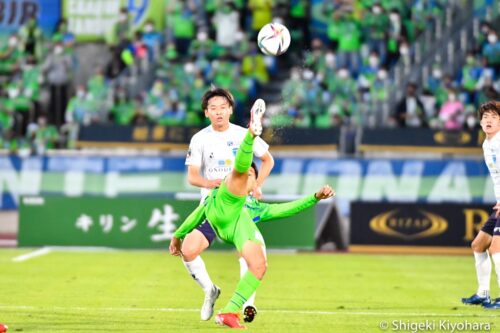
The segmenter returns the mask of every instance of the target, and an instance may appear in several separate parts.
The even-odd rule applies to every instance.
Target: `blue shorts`
[[[500,236],[500,218],[496,218],[495,216],[496,212],[493,212],[492,214],[483,226],[481,230],[482,231],[492,236]]]
[[[216,237],[216,234],[209,222],[206,219],[204,222],[199,225],[196,229],[200,231],[205,237],[208,240],[209,244],[210,246]]]

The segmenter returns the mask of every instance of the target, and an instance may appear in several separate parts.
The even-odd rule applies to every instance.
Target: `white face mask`
[[[400,15],[396,14],[393,13],[389,15],[389,17],[390,21],[395,22],[399,21],[399,16]]]
[[[241,31],[237,31],[235,34],[234,38],[236,39],[234,40],[238,42],[244,39],[244,33]]]
[[[325,62],[327,66],[327,67],[332,68],[335,66],[335,54],[330,52],[325,55]]]
[[[146,33],[147,32],[152,32],[153,30],[153,26],[151,25],[146,25],[144,29]]]
[[[58,55],[62,53],[63,52],[63,48],[60,46],[56,46],[54,49],[54,53]]]
[[[409,53],[409,48],[405,46],[403,46],[399,48],[399,51],[401,55],[408,55]]]
[[[303,72],[303,77],[304,79],[309,81],[310,80],[314,77],[314,73],[312,71],[308,70],[307,70]]]
[[[379,65],[379,61],[378,57],[374,56],[370,56],[368,61],[370,66],[373,67],[377,67]]]
[[[383,11],[382,10],[379,6],[375,6],[375,8],[374,6],[372,10],[373,12],[373,13],[378,15],[379,14]]]
[[[439,79],[442,77],[442,73],[440,69],[434,69],[432,73],[433,77]]]
[[[349,76],[349,72],[345,69],[342,69],[338,71],[338,76],[343,79],[345,79]]]
[[[457,100],[457,96],[454,94],[450,94],[448,97],[449,101],[454,102]]]
[[[10,38],[8,44],[11,47],[15,47],[17,44],[17,38],[13,37],[15,38]]]
[[[77,97],[79,98],[83,98],[85,95],[85,91],[81,90],[80,89],[77,93]]]
[[[297,70],[293,70],[291,73],[291,79],[294,80],[299,80],[300,78],[300,72]]]
[[[197,35],[197,38],[198,40],[204,42],[202,41],[206,41],[208,36],[207,33],[203,32],[199,32]]]
[[[468,127],[470,128],[474,128],[476,126],[477,122],[477,120],[475,116],[469,116],[468,118],[467,116],[466,122]]]
[[[194,72],[195,70],[195,65],[193,63],[189,62],[184,65],[184,71],[188,74],[190,74]]]
[[[489,43],[493,44],[497,42],[498,38],[497,35],[493,34],[489,34],[488,37],[488,39]]]
[[[387,77],[387,71],[383,70],[379,70],[381,71],[378,71],[377,75],[378,79],[383,80],[385,80]]]
[[[120,15],[119,17],[122,22],[127,20],[128,19],[128,15],[126,14],[120,14]]]

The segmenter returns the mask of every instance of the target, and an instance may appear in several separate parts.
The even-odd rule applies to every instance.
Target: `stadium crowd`
[[[30,18],[17,33],[0,37],[0,147],[11,150],[24,149],[40,153],[55,147],[74,148],[80,126],[96,123],[182,125],[199,125],[207,122],[199,110],[199,102],[202,95],[211,84],[231,90],[236,99],[235,123],[243,123],[245,107],[264,91],[267,84],[276,79],[277,73],[290,67],[288,78],[282,87],[280,111],[270,116],[269,121],[272,126],[288,126],[329,128],[349,123],[361,126],[375,126],[374,115],[393,87],[388,74],[392,67],[411,53],[413,44],[420,34],[443,18],[449,0],[397,0],[323,1],[320,10],[327,22],[326,35],[316,37],[311,22],[310,1],[256,0],[210,0],[200,5],[197,0],[183,1],[165,1],[165,29],[159,29],[149,20],[138,31],[132,28],[131,16],[125,8],[120,10],[120,16],[106,40],[109,47],[107,63],[96,69],[85,84],[73,85],[75,75],[81,68],[75,51],[76,38],[68,29],[67,21],[62,20],[50,36],[42,33],[35,18]],[[387,126],[444,128],[449,129],[473,128],[478,126],[475,114],[476,106],[486,100],[499,98],[500,41],[492,23],[484,21],[473,49],[467,51],[466,61],[458,73],[447,73],[442,70],[442,64],[436,63],[428,82],[407,84],[405,96],[383,122]],[[260,27],[273,20],[282,22],[291,30],[292,42],[290,50],[279,58],[265,56],[259,51],[255,41]]]

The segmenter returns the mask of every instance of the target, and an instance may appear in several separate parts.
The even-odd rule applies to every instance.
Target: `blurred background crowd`
[[[499,16],[478,20],[458,6],[459,1],[433,0],[332,0],[316,1],[294,0],[169,0],[164,3],[164,22],[145,21],[139,28],[133,28],[132,16],[126,8],[122,8],[99,53],[100,65],[89,70],[85,68],[89,53],[78,53],[88,44],[78,41],[65,19],[61,19],[54,32],[41,31],[36,17],[29,17],[18,31],[0,35],[0,147],[12,151],[24,149],[40,153],[55,147],[74,148],[80,127],[92,124],[190,126],[207,124],[200,106],[201,97],[211,84],[231,90],[237,101],[233,122],[245,125],[247,107],[259,96],[269,103],[268,125],[277,127],[330,128],[346,125],[364,127],[423,127],[452,130],[477,128],[476,108],[482,101],[499,99],[500,42],[498,38]],[[289,28],[292,38],[291,48],[281,57],[264,56],[256,46],[256,36],[260,28],[271,21],[281,22]],[[312,16],[321,17],[324,27],[320,30]],[[464,28],[468,18],[471,23],[470,35]],[[436,53],[436,45],[443,51]]]

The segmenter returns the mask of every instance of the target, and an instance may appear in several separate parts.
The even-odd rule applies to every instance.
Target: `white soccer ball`
[[[262,27],[258,34],[257,40],[258,46],[263,53],[267,55],[277,56],[282,54],[286,52],[290,45],[291,39],[289,31],[285,26],[279,23],[269,23]]]

